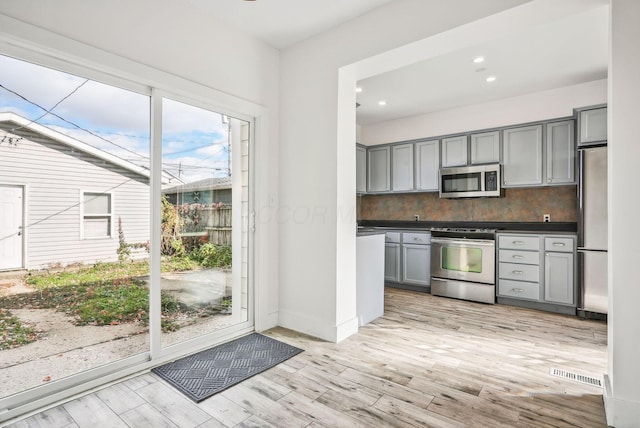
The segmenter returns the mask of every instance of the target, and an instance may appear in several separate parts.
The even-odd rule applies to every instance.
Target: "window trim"
[[[80,240],[107,240],[114,239],[114,206],[115,208],[114,200],[114,196],[113,192],[109,192],[88,190],[80,190],[80,199],[79,203],[80,207]],[[110,214],[85,214],[85,194],[102,195],[109,195],[109,202]],[[85,220],[88,218],[109,218],[109,236],[98,236],[94,237],[85,235]]]

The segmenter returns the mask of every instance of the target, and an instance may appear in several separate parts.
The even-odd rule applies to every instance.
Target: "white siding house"
[[[118,259],[118,224],[120,220],[126,243],[148,242],[150,236],[149,215],[149,181],[148,170],[12,113],[0,113],[0,194],[2,198],[0,216],[0,270],[37,269],[58,265],[114,261]]]

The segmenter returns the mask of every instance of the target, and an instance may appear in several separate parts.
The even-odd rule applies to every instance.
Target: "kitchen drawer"
[[[498,294],[501,296],[506,296],[525,299],[536,300],[540,300],[540,289],[538,283],[524,282],[500,279],[498,285]]]
[[[431,240],[431,234],[429,233],[403,232],[403,244],[424,244],[429,245]]]
[[[385,241],[385,242],[390,243],[400,243],[401,232],[386,232]]]
[[[540,239],[535,236],[529,236],[525,235],[521,236],[517,235],[500,235],[498,244],[500,249],[510,249],[527,250],[531,250],[536,251],[540,249]]]
[[[535,265],[540,265],[540,253],[537,251],[529,251],[511,250],[499,249],[499,262],[517,263]]]
[[[499,262],[499,278],[509,279],[521,281],[539,282],[539,266],[535,265],[518,264]]]
[[[575,240],[571,238],[565,237],[545,237],[544,241],[545,245],[545,251],[554,252],[573,252],[574,250]]]

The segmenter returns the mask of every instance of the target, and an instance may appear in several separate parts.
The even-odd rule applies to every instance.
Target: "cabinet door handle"
[[[515,245],[524,245],[524,241],[513,241],[512,243]]]
[[[512,258],[517,259],[524,259],[524,256],[520,255],[513,255]]]
[[[523,275],[524,273],[523,271],[515,270],[514,270],[511,272],[515,275]]]
[[[512,291],[520,293],[524,292],[525,290],[521,288],[512,288]]]
[[[551,245],[559,247],[564,247],[565,245],[565,243],[561,242],[555,242]]]

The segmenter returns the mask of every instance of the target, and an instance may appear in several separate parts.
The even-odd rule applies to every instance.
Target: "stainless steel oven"
[[[431,294],[487,303],[495,303],[495,230],[481,229],[442,229],[432,228],[431,251]]]

